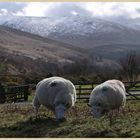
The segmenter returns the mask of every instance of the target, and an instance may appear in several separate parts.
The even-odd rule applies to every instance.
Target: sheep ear
[[[69,103],[66,103],[65,106],[68,107],[69,107]]]
[[[90,107],[92,106],[88,103],[87,105]]]

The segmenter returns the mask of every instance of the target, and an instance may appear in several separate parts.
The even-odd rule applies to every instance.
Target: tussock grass
[[[109,120],[107,116],[101,117],[103,118],[97,119],[93,118],[90,114],[90,110],[86,103],[81,101],[77,102],[77,103],[75,108],[71,108],[66,114],[67,121],[61,123],[56,121],[52,112],[44,107],[42,106],[39,111],[39,115],[38,118],[33,117],[32,105],[27,103],[28,104],[14,104],[0,105],[0,137],[57,137],[55,138],[62,137],[88,137],[86,138],[95,137],[140,137],[140,101],[128,101],[124,110],[121,110],[119,114],[116,114],[116,116],[114,116],[113,121],[111,127],[109,124]]]

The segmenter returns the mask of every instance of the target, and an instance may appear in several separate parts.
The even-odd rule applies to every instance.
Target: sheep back
[[[39,82],[36,87],[36,95],[41,105],[42,103],[45,106],[51,108],[49,109],[53,109],[53,106],[60,103],[68,104],[68,107],[73,106],[76,100],[76,91],[74,86],[70,81],[60,77],[50,77],[52,78],[47,78]]]
[[[109,80],[95,87],[92,92],[90,96],[90,100],[89,103],[92,104],[90,105],[99,103],[103,106],[102,107],[106,108],[106,110],[114,109],[118,108],[123,105],[126,99],[125,90],[125,88],[122,82],[118,80]]]

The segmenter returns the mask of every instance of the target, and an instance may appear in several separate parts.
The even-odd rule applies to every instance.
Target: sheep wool
[[[64,118],[64,114],[67,109],[75,105],[76,99],[76,91],[74,86],[72,82],[66,79],[59,77],[50,77],[52,78],[47,78],[39,82],[36,87],[36,91],[35,96],[33,101],[33,105],[37,113],[39,108],[41,104],[50,109],[53,110],[57,119],[61,119]]]
[[[117,80],[109,80],[99,85],[94,88],[90,95],[89,104],[91,106],[91,110],[93,117],[97,118],[102,116],[107,112],[114,109],[119,109],[120,107],[125,105],[126,97],[126,92],[124,84],[121,81]]]

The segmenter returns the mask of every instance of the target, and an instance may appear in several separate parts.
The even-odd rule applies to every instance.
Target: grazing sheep
[[[76,101],[76,91],[74,85],[70,81],[60,77],[50,77],[52,78],[47,78],[39,82],[36,87],[36,92],[35,97],[33,101],[33,105],[35,109],[36,113],[36,115],[41,104],[45,106],[55,112],[56,119],[60,120],[64,118],[64,114],[66,110],[74,105]]]
[[[98,118],[103,116],[103,115],[111,110],[118,109],[122,106],[124,106],[126,99],[126,93],[124,85],[121,81],[117,80],[109,80],[95,87],[91,93],[89,101],[89,105],[91,108],[91,112],[93,116],[93,117]]]

